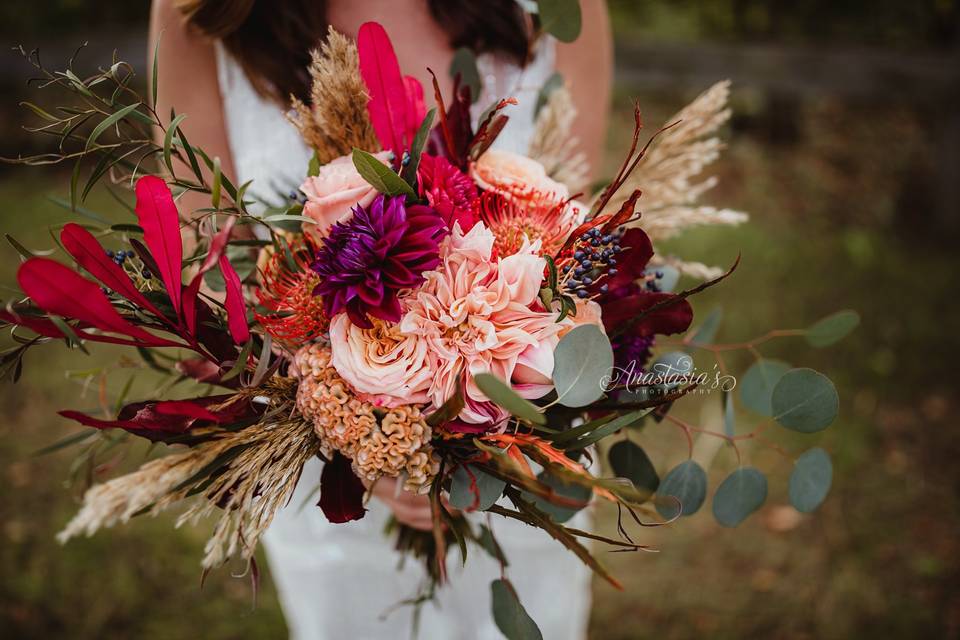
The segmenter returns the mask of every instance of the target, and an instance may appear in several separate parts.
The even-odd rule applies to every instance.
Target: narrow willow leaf
[[[211,192],[211,201],[215,209],[219,209],[220,205],[222,185],[222,175],[219,156],[213,159],[213,165],[212,169],[213,173]]]
[[[763,505],[767,496],[767,481],[764,475],[758,469],[751,467],[741,467],[729,475],[718,488],[713,499],[713,513],[716,519],[723,527],[735,527]]]
[[[691,516],[701,508],[706,496],[707,484],[707,477],[703,468],[696,462],[692,460],[687,460],[670,471],[661,481],[657,494],[659,498],[656,505],[657,510],[663,518],[671,519],[678,516]],[[668,496],[676,500],[661,499]]]
[[[78,433],[74,433],[36,451],[34,451],[32,455],[37,457],[49,454],[79,443],[84,441],[96,435],[99,431],[89,429]]]
[[[138,102],[125,107],[105,118],[96,126],[88,137],[85,147],[85,151],[89,151],[98,138],[102,134],[109,128],[122,120],[142,104]]]
[[[24,260],[35,257],[34,253],[27,249],[12,236],[9,234],[4,234],[7,241],[17,252]]]
[[[854,310],[842,310],[822,319],[806,330],[805,337],[806,341],[813,347],[825,347],[837,343],[854,330],[860,324],[860,315]]]
[[[245,368],[253,347],[253,341],[252,338],[246,342],[239,355],[236,361],[229,371],[221,378],[221,381],[228,381],[238,376],[243,372]]]
[[[616,433],[621,430],[632,426],[643,420],[653,409],[644,409],[625,414],[610,422],[591,430],[589,433],[570,442],[565,443],[562,447],[565,451],[573,451],[582,449]],[[576,430],[573,429],[563,433],[565,434]]]
[[[187,116],[187,114],[179,114],[170,123],[164,136],[163,151],[163,157],[164,163],[171,175],[175,176],[174,167],[172,161],[172,152],[174,141],[174,137],[177,132],[180,125]]]
[[[575,41],[580,34],[582,20],[579,0],[537,0],[541,28],[547,33],[551,34],[560,41],[568,43]]]
[[[369,153],[359,149],[354,149],[352,155],[354,165],[360,175],[379,192],[388,196],[404,195],[413,198],[417,197],[415,192],[407,182],[391,169]]]
[[[449,496],[450,505],[459,510],[474,510],[484,511],[494,504],[500,497],[505,487],[505,482],[486,473],[471,465],[459,465],[452,475]],[[472,490],[475,485],[476,493]]]
[[[829,492],[832,483],[833,469],[830,458],[826,451],[819,447],[807,451],[798,458],[789,480],[788,493],[791,504],[800,512],[807,513],[815,510],[824,500]]]
[[[515,590],[511,583],[505,579],[499,579],[491,582],[492,607],[494,620],[498,628],[508,640],[542,640],[543,636],[536,624],[520,602]]]
[[[412,143],[407,163],[403,168],[401,173],[404,180],[416,191],[417,185],[417,173],[423,151],[430,133],[436,113],[435,106],[428,111],[417,132]]]
[[[508,411],[516,417],[540,425],[546,425],[545,417],[536,406],[519,396],[503,382],[491,374],[481,373],[474,376],[474,381],[483,393],[492,401]]]
[[[597,325],[586,324],[575,327],[562,338],[554,351],[554,367],[552,376],[558,397],[557,403],[570,407],[581,407],[589,405],[603,396],[605,392],[605,384],[609,382],[614,361],[613,352],[609,339]]]
[[[477,543],[494,558],[504,567],[510,566],[508,560],[492,531],[486,526],[482,524],[479,527],[479,533],[476,538]]]
[[[471,101],[476,102],[479,97],[482,88],[480,76],[475,55],[471,49],[467,47],[460,47],[454,53],[449,69],[449,74],[451,78],[455,78],[459,73],[461,81],[461,86],[469,86],[471,93]]]
[[[312,224],[317,224],[316,220],[302,215],[280,214],[273,214],[260,219],[263,223],[282,222],[298,222]]]
[[[774,419],[786,428],[803,433],[814,433],[827,428],[837,416],[839,408],[839,398],[834,385],[826,376],[812,369],[800,368],[789,371],[783,375],[774,388],[771,399],[771,405]]]
[[[739,382],[741,403],[749,409],[765,416],[772,417],[773,413],[771,402],[774,387],[791,367],[788,363],[779,360],[769,359],[759,359],[746,372]]]
[[[657,491],[660,484],[660,479],[651,460],[643,449],[638,445],[629,440],[624,440],[614,444],[608,452],[608,460],[613,471],[618,477],[626,478],[637,488],[644,489],[652,493]]]
[[[156,108],[158,97],[158,78],[159,56],[159,50],[162,37],[162,31],[158,36],[156,44],[153,51],[151,85],[151,91],[150,95],[151,103],[154,109]]]

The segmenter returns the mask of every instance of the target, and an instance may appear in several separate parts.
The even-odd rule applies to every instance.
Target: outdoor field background
[[[694,638],[946,638],[960,635],[960,536],[957,401],[960,312],[957,246],[960,211],[960,9],[956,0],[822,0],[800,3],[748,0],[637,2],[611,2],[618,45],[616,112],[609,138],[610,168],[619,161],[630,132],[630,104],[638,99],[651,132],[708,85],[732,77],[734,118],[723,134],[730,146],[713,170],[721,183],[705,200],[752,214],[746,227],[692,231],[669,243],[669,250],[709,264],[728,264],[741,252],[740,270],[723,285],[695,298],[700,319],[723,301],[722,341],[737,342],[776,328],[803,328],[841,307],[858,310],[863,320],[857,331],[832,349],[814,350],[797,338],[767,344],[763,354],[824,371],[836,382],[841,398],[840,418],[823,436],[774,435],[792,453],[820,443],[834,455],[833,492],[817,513],[799,517],[786,504],[787,461],[766,448],[747,448],[752,463],[770,473],[770,494],[763,509],[736,530],[717,526],[708,509],[671,526],[636,534],[661,550],[659,554],[604,554],[604,560],[628,587],[621,593],[597,582],[590,637],[601,640]],[[174,515],[143,520],[60,547],[53,537],[77,508],[79,489],[69,486],[71,451],[38,457],[33,452],[79,429],[55,411],[96,405],[98,389],[84,386],[84,371],[118,363],[119,351],[94,345],[91,357],[52,345],[29,354],[20,384],[0,384],[0,627],[9,638],[280,638],[286,631],[267,569],[256,609],[251,608],[249,583],[224,569],[209,576],[201,592],[199,562],[208,527],[172,529]],[[61,69],[75,46],[90,39],[90,53],[77,64],[96,65],[111,48],[144,69],[147,2],[57,0],[0,6],[0,156],[42,149],[19,128],[29,117],[16,103],[32,95],[24,85],[30,69],[12,46],[38,47],[47,66]],[[0,227],[31,248],[49,246],[48,228],[64,220],[64,211],[47,199],[68,192],[69,169],[0,166]],[[633,435],[664,473],[686,454],[681,433],[663,423]],[[13,299],[17,252],[0,242],[0,281],[4,302]],[[692,421],[716,421],[719,398],[713,396],[681,409]],[[712,487],[736,464],[732,451],[722,446],[709,469]],[[122,219],[127,214],[103,193],[94,193],[86,206]],[[135,466],[148,452],[140,447],[118,463],[124,468]],[[737,428],[747,430],[754,418],[741,412]],[[111,377],[108,392],[124,384],[120,375]],[[613,514],[601,511],[601,524],[609,528]],[[748,361],[732,361],[740,374]]]

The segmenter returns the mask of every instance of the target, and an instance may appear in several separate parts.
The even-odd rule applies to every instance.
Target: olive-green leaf
[[[85,151],[89,150],[97,140],[102,133],[124,119],[139,107],[141,103],[140,102],[128,105],[106,117],[93,129],[87,139],[85,147]]]
[[[713,498],[713,513],[716,519],[724,527],[736,527],[751,514],[762,506],[767,496],[767,479],[758,469],[751,467],[741,467],[733,472],[720,484]]]
[[[740,399],[744,406],[760,414],[768,417],[773,415],[771,404],[773,390],[777,383],[791,367],[787,362],[771,359],[759,359],[746,372],[739,383],[740,389]]]
[[[841,310],[822,319],[807,329],[805,336],[808,343],[814,347],[825,347],[837,343],[854,330],[860,324],[860,315],[854,310]]]
[[[476,102],[479,97],[481,89],[481,81],[476,58],[472,50],[467,47],[460,47],[454,53],[449,70],[450,77],[455,78],[459,73],[461,81],[461,85],[469,86],[471,93],[471,102]]]
[[[505,579],[498,579],[491,583],[493,617],[498,628],[508,640],[542,640],[543,636],[536,624],[520,602],[515,590],[511,583]]]
[[[477,509],[482,511],[487,509],[499,499],[505,487],[505,482],[486,473],[471,465],[461,465],[454,471],[451,481],[450,493],[449,499],[451,506],[461,510]],[[475,483],[477,494],[472,489],[473,483]]]
[[[657,494],[658,498],[656,505],[657,510],[663,518],[671,519],[678,515],[689,516],[697,512],[701,507],[706,497],[707,483],[707,477],[703,468],[696,462],[692,460],[687,460],[670,471],[660,483]],[[676,499],[669,499],[668,496]]]
[[[660,484],[660,479],[653,464],[647,454],[640,446],[629,440],[624,440],[613,444],[608,453],[608,459],[615,474],[619,477],[627,478],[638,488],[647,490],[652,493],[657,491]]]
[[[562,42],[573,42],[580,34],[582,21],[579,0],[538,0],[538,6],[541,28]]]
[[[567,407],[582,407],[593,403],[604,395],[604,386],[608,381],[614,364],[613,351],[608,338],[598,326],[593,324],[585,324],[574,328],[563,337],[554,351],[554,367],[552,377],[558,397],[557,402]]]
[[[491,374],[485,373],[479,373],[474,376],[474,381],[482,392],[493,402],[505,409],[518,418],[542,425],[546,424],[546,419],[536,406],[519,396],[503,382]]]
[[[789,480],[788,493],[791,504],[799,511],[805,513],[813,511],[824,501],[831,487],[833,474],[833,467],[829,456],[826,451],[818,447],[806,452],[798,458]]]
[[[783,426],[789,429],[804,433],[813,433],[823,430],[831,424],[838,414],[839,400],[837,392],[832,382],[823,374],[808,368],[792,369],[784,374],[774,388],[771,399],[771,405],[774,419]]]
[[[365,180],[379,192],[388,196],[404,195],[415,198],[416,194],[411,186],[389,167],[384,164],[370,153],[359,149],[353,149],[352,158],[354,165],[361,177]]]

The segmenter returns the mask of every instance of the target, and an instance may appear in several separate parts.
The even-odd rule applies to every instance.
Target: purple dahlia
[[[366,328],[373,326],[367,315],[394,323],[401,319],[402,310],[398,297],[399,291],[416,287],[424,281],[422,274],[440,264],[439,243],[446,232],[443,218],[431,207],[420,205],[405,206],[403,196],[389,197],[380,194],[368,207],[356,206],[350,219],[334,225],[320,247],[312,267],[321,279],[313,291],[314,295],[322,296],[325,313],[330,318],[345,310],[354,324]]]

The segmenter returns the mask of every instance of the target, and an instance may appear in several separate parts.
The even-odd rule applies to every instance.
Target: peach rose
[[[346,313],[340,313],[332,320],[329,331],[332,355],[332,364],[336,371],[362,398],[379,406],[394,407],[407,404],[427,402],[432,379],[437,368],[435,357],[429,350],[426,342],[414,335],[402,335],[395,323],[389,323],[373,318],[373,328],[363,329],[353,324]]]
[[[470,175],[482,189],[498,192],[505,196],[523,201],[533,198],[541,198],[550,194],[554,200],[564,200],[569,197],[569,191],[566,186],[550,178],[542,164],[530,158],[506,150],[489,149],[479,159],[470,165]]]
[[[351,209],[357,205],[365,207],[371,203],[377,194],[376,190],[358,174],[350,156],[346,155],[336,159],[320,167],[318,175],[307,177],[299,189],[307,196],[302,214],[316,221],[316,225],[307,225],[309,231],[321,234],[331,225],[349,216]],[[374,155],[385,164],[390,156],[390,151],[384,151]]]

